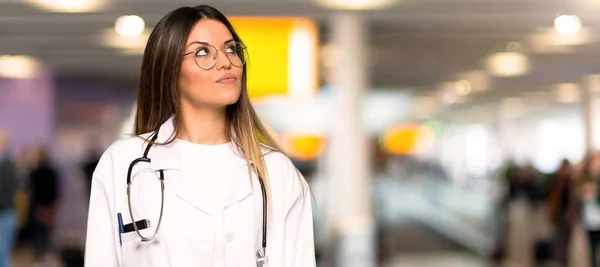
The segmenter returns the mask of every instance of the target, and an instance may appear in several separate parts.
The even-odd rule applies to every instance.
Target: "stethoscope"
[[[133,223],[132,224],[134,230],[141,239],[142,242],[149,242],[155,240],[161,224],[162,220],[164,205],[164,192],[165,188],[164,181],[164,174],[163,170],[159,170],[159,178],[161,185],[161,205],[158,223],[152,236],[148,237],[143,236],[140,230],[137,222],[134,218],[131,206],[131,193],[130,189],[131,181],[131,175],[134,167],[137,163],[144,162],[150,163],[152,161],[148,156],[149,150],[158,137],[158,131],[156,131],[151,140],[146,147],[143,156],[132,161],[129,166],[127,176],[127,196],[129,213]],[[262,194],[262,205],[263,209],[262,224],[262,237],[261,248],[257,250],[256,254],[255,254],[258,267],[264,267],[268,265],[268,258],[266,254],[267,238],[267,213],[266,192],[263,180],[258,172],[256,172],[260,183]]]

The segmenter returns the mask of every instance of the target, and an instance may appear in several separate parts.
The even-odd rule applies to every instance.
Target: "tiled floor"
[[[422,239],[410,246],[398,244],[400,250],[404,251],[396,254],[386,263],[382,267],[486,267],[491,266],[484,261],[452,247],[445,251],[439,249],[448,241],[440,240],[440,244],[435,247],[433,251],[428,252],[424,245],[435,243],[435,235],[428,233],[422,234],[424,229],[419,229],[413,228],[411,239],[420,238]],[[532,236],[533,230],[536,226],[529,221],[531,216],[527,216],[527,210],[523,210],[523,207],[517,207],[511,217],[511,230],[508,241],[509,247],[508,252],[508,259],[499,267],[532,267]],[[587,255],[587,251],[583,233],[581,229],[576,229],[573,239],[572,254],[572,263],[571,267],[589,267],[586,263]],[[22,246],[16,249],[14,256],[14,267],[33,267],[33,257],[30,246]],[[43,265],[38,267],[56,267],[63,266],[54,258],[49,256],[49,260]],[[407,226],[402,228],[405,231],[412,226]],[[398,242],[403,242],[404,238]]]
[[[382,266],[383,267],[455,267],[487,267],[482,261],[462,253],[451,252],[449,253],[438,253],[433,254],[427,253],[419,254],[415,253],[407,254],[398,254],[395,259]]]
[[[17,247],[13,256],[13,267],[62,267],[62,263],[53,255],[55,254],[49,254],[45,261],[36,265],[34,259],[33,252],[31,247],[26,245],[22,245]]]
[[[537,214],[520,203],[516,203],[512,208],[512,212],[510,212],[510,230],[508,238],[507,260],[501,264],[497,267],[534,267],[533,260],[533,241],[536,233],[540,233],[541,225],[536,218]],[[420,253],[416,252],[406,253],[399,253],[382,267],[487,267],[492,265],[482,260],[463,252],[453,251],[446,252],[438,251],[434,253]],[[571,256],[570,267],[588,267],[588,253],[584,232],[581,227],[577,227],[574,231],[570,253]]]

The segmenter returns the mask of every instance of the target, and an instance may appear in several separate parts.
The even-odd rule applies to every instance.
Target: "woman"
[[[223,14],[209,6],[176,8],[157,24],[149,38],[143,58],[137,108],[135,131],[137,136],[116,142],[103,154],[93,175],[86,245],[85,267],[136,266],[185,267],[200,266],[265,266],[306,267],[315,266],[314,244],[310,190],[307,184],[290,161],[278,148],[261,124],[250,103],[246,89],[246,49],[230,23]],[[266,222],[266,258],[262,257],[263,237],[263,218]],[[145,154],[147,158],[139,161],[130,168],[130,164]],[[160,195],[164,183],[164,203]]]

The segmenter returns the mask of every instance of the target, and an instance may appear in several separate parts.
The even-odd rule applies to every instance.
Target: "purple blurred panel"
[[[13,151],[18,151],[24,146],[33,143],[50,145],[53,139],[54,121],[54,84],[52,79],[49,75],[45,75],[32,79],[0,79],[0,128],[7,129],[11,132],[13,140]]]

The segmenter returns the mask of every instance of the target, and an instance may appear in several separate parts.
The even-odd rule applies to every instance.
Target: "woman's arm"
[[[112,184],[112,180],[106,180],[111,178],[112,168],[111,160],[107,153],[104,154],[98,165],[93,175],[88,216],[87,232],[85,252],[85,267],[119,267],[115,237],[116,230],[113,218],[117,217],[110,212],[110,202],[109,193],[110,187],[106,184]]]
[[[297,196],[285,218],[285,267],[316,267],[312,206],[312,195],[309,187],[304,178],[299,175],[299,171],[289,162],[288,170],[293,179],[294,188],[291,192],[299,192],[291,195]]]

